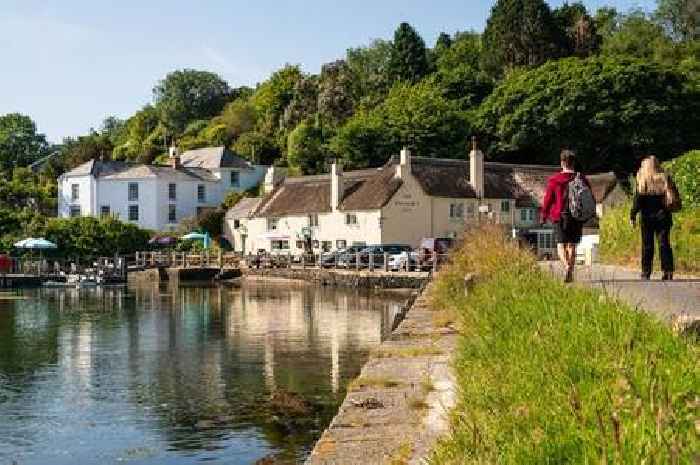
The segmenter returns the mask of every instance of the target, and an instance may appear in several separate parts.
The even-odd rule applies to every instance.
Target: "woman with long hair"
[[[663,280],[672,280],[674,269],[673,254],[670,242],[670,232],[672,225],[672,207],[669,203],[669,192],[674,191],[677,195],[677,191],[670,176],[665,173],[656,157],[652,155],[644,158],[636,177],[635,192],[630,217],[631,226],[635,227],[637,214],[641,213],[641,239],[642,243],[641,264],[641,278],[647,281],[651,277],[654,253],[655,236],[658,240]]]

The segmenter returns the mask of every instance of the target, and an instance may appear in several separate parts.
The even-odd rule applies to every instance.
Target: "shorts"
[[[560,221],[556,222],[554,226],[556,239],[557,244],[577,244],[581,241],[583,229],[583,223],[573,219],[570,216],[562,215]]]

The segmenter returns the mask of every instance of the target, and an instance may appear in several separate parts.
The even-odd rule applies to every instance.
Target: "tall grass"
[[[639,226],[632,228],[629,223],[630,201],[606,212],[601,221],[600,229],[601,239],[600,252],[602,262],[636,267],[640,267],[641,235]],[[676,270],[684,272],[700,272],[700,209],[688,206],[684,210],[672,216],[674,224],[671,231],[671,243],[673,248]],[[659,267],[658,253],[656,253],[655,268]]]
[[[647,315],[610,300],[593,291],[563,285],[538,269],[533,257],[509,244],[497,230],[485,230],[470,234],[453,263],[439,274],[430,296],[433,308],[446,308],[458,316],[461,335],[455,363],[460,392],[451,435],[439,444],[431,459],[434,464],[629,464],[692,463],[698,447],[696,424],[698,405],[698,352],[695,343],[675,336],[666,326]],[[462,278],[472,271],[478,274],[477,285],[465,296]]]

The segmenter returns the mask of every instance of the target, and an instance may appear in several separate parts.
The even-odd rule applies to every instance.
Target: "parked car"
[[[408,252],[402,252],[398,254],[389,255],[387,268],[391,271],[415,271],[418,267],[418,252],[412,251]]]
[[[366,245],[353,245],[346,248],[337,250],[329,253],[323,254],[321,258],[321,266],[325,268],[340,267],[347,267],[347,263],[351,260],[354,264],[354,258],[351,257],[356,255],[356,254],[367,247]]]
[[[444,262],[449,251],[454,246],[454,240],[450,238],[423,238],[418,249],[418,266],[423,270],[428,270],[433,268],[435,259],[439,265]]]
[[[402,244],[384,244],[380,245],[371,246],[360,252],[359,258],[360,258],[360,268],[369,267],[371,255],[372,267],[384,267],[384,261],[385,253],[389,255],[397,255],[406,252],[411,252],[412,248],[408,245]]]

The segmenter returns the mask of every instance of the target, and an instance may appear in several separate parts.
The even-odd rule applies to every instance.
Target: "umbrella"
[[[192,232],[181,237],[181,239],[188,240],[202,240],[204,248],[207,249],[209,248],[210,238],[208,233],[206,233]]]
[[[157,236],[148,241],[150,245],[168,246],[171,246],[176,244],[177,240],[175,237],[169,236]]]
[[[58,247],[53,243],[43,238],[28,238],[18,242],[13,245],[17,248],[30,249],[36,249],[40,250],[49,249],[54,249]]]

